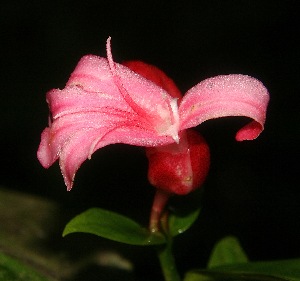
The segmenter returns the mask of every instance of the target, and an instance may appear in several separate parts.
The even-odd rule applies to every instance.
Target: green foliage
[[[241,264],[235,264],[226,266],[222,266],[214,268],[216,271],[221,272],[223,271],[236,273],[239,274],[252,274],[265,275],[276,277],[279,279],[287,280],[300,281],[300,259],[292,259],[290,260],[273,261],[261,262],[252,262]],[[272,280],[277,280],[275,279],[269,279]]]
[[[198,217],[200,213],[200,209],[196,209],[184,214],[178,213],[170,213],[169,218],[169,234],[173,237],[178,235],[186,231],[187,230],[191,227]]]
[[[82,232],[96,235],[108,239],[126,244],[137,245],[157,245],[166,243],[166,240],[163,234],[159,232],[152,233],[146,228],[141,226],[131,219],[119,214],[106,210],[98,208],[92,208],[74,217],[66,226],[63,232],[63,236],[73,233]],[[200,209],[196,209],[183,214],[184,213],[170,213],[169,220],[169,233],[171,237],[178,235],[190,228],[197,218],[200,212]]]
[[[295,279],[290,279],[282,278],[274,276],[270,276],[262,274],[248,273],[247,274],[238,272],[221,272],[205,271],[197,270],[199,271],[194,271],[188,272],[184,280],[185,281],[280,281],[297,280]]]
[[[280,261],[258,262],[248,262],[247,258],[237,239],[230,236],[231,237],[226,237],[217,243],[213,250],[208,263],[208,269],[201,269],[188,272],[185,277],[184,281],[240,281],[244,280],[251,281],[300,281],[300,259],[284,260]]]
[[[232,236],[229,236],[222,239],[218,242],[216,244],[214,247],[210,256],[208,264],[208,268],[212,268],[217,266],[221,266],[229,264],[243,263],[249,261],[237,238]]]
[[[196,270],[188,272],[184,280],[185,281],[238,281],[242,280],[255,281],[300,281],[300,259],[293,259],[291,260],[274,261],[264,262],[251,262],[247,263],[224,266],[217,267],[213,269],[209,270]]]
[[[147,229],[141,226],[134,221],[126,217],[116,213],[98,208],[92,208],[80,214],[71,220],[66,226],[63,232],[63,236],[72,233],[81,232],[93,234],[115,241],[128,244],[137,245],[154,245],[161,244],[165,243],[165,238],[162,234],[158,233],[152,233]]]
[[[30,272],[39,272],[49,280],[57,280],[62,276],[69,276],[70,268],[75,271],[78,268],[72,264],[59,253],[54,253],[48,240],[59,230],[60,217],[59,219],[60,210],[59,206],[54,202],[33,195],[15,191],[12,189],[5,188],[0,186],[0,280],[47,280],[45,279],[34,279],[34,273],[30,275]]]
[[[27,265],[22,263],[19,261],[0,252],[0,280],[3,281],[29,281],[27,280],[34,281],[48,281],[50,280],[46,278],[41,275],[31,267]]]

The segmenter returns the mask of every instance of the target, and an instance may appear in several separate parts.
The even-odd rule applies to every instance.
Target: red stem
[[[167,203],[170,196],[170,193],[157,189],[154,199],[151,212],[149,228],[151,232],[156,232],[160,230],[160,226],[159,224],[162,214],[163,211]]]

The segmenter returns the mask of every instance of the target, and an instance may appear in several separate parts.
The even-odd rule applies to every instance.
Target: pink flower
[[[179,143],[174,143],[167,145],[146,148],[146,154],[149,160],[148,177],[151,184],[161,190],[169,194],[174,194],[184,195],[201,186],[205,179],[209,169],[210,159],[209,147],[203,137],[196,131],[189,129],[180,132],[180,139]],[[174,82],[166,74],[156,67],[140,61],[128,61],[122,64],[129,68],[162,88],[171,96],[176,99],[179,105],[183,97]]]
[[[209,149],[203,138],[196,132],[189,129],[198,125],[207,120],[227,116],[246,116],[254,120],[237,132],[236,137],[238,141],[255,139],[263,129],[269,97],[267,90],[260,81],[248,76],[238,74],[218,76],[204,80],[189,90],[183,97],[172,80],[165,75],[161,70],[141,62],[128,62],[123,65],[115,63],[112,57],[109,38],[107,42],[107,59],[91,55],[85,56],[81,59],[63,90],[55,89],[47,93],[47,99],[52,117],[49,122],[49,126],[43,131],[37,155],[43,167],[49,168],[58,158],[67,189],[71,190],[76,172],[82,163],[92,155],[96,150],[110,144],[119,143],[147,147],[147,155],[149,159],[149,179],[151,183],[167,193],[185,194],[193,190],[203,182],[207,173],[209,165]],[[179,165],[169,165],[173,160]]]

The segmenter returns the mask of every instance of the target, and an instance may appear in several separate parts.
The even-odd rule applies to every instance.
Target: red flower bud
[[[209,147],[203,137],[195,131],[191,130],[186,130],[185,132],[181,132],[179,144],[175,143],[168,145],[157,147],[146,148],[147,156],[149,160],[148,179],[152,185],[168,193],[174,194],[184,195],[201,186],[205,179],[209,169],[210,159]],[[179,90],[171,78],[170,78],[162,71],[156,67],[140,61],[127,61],[122,64],[166,90],[171,96],[178,99],[178,103],[180,103],[182,96]]]
[[[169,193],[181,195],[185,195],[198,188],[202,185],[208,173],[210,162],[210,155],[209,148],[204,138],[197,132],[193,130],[187,130],[180,135],[180,140],[179,144],[172,144],[159,147],[147,148],[146,151],[149,161],[148,178],[151,184],[156,187]]]

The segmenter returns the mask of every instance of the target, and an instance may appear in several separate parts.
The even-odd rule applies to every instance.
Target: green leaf
[[[242,280],[253,281],[300,281],[300,259],[292,259],[290,260],[275,261],[263,262],[252,262],[240,264],[231,265],[216,267],[214,269],[204,270],[196,270],[188,272],[184,280],[185,281],[238,281]]]
[[[200,208],[191,211],[187,213],[171,213],[169,216],[169,232],[172,237],[176,236],[184,232],[191,227],[198,217],[200,213]]]
[[[230,264],[243,263],[249,261],[237,238],[232,236],[229,236],[224,238],[217,242],[213,249],[209,259],[208,266],[206,267],[211,268],[218,266],[226,265]]]
[[[162,234],[158,233],[152,233],[147,229],[142,227],[134,221],[126,217],[116,213],[98,208],[92,208],[80,214],[71,220],[66,226],[63,232],[63,236],[72,233],[81,232],[93,234],[115,241],[128,244],[135,245],[151,245],[162,244],[166,242],[165,238]]]
[[[188,272],[185,278],[184,277],[184,281],[288,281],[292,279],[287,279],[274,276],[270,276],[261,274],[246,274],[227,272],[212,272],[202,271],[204,272],[198,271],[199,272],[193,271],[195,272]]]
[[[0,252],[0,281],[29,281],[27,280],[34,281],[47,281],[51,280],[43,276],[39,274],[39,273],[29,266],[22,263],[15,259],[4,254]]]

